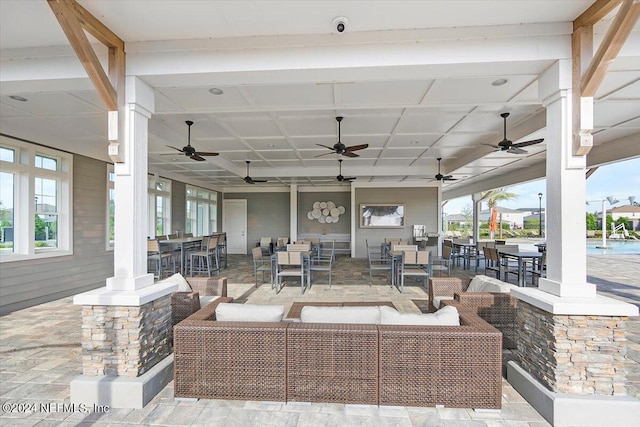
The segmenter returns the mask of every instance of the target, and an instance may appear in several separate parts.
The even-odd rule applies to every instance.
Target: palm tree
[[[507,188],[499,188],[490,190],[481,193],[481,200],[485,200],[487,201],[490,212],[495,208],[497,208],[498,201],[510,200],[514,199],[518,197],[516,193],[509,192]],[[500,222],[500,239],[502,236],[502,225]],[[490,238],[495,238],[492,234]]]

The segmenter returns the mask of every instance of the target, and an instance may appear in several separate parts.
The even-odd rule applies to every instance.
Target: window
[[[107,249],[113,249],[114,245],[115,227],[114,229],[115,221],[115,174],[113,165],[108,165],[107,170],[107,218],[106,216],[107,224],[105,228],[107,233],[106,239],[107,245]]]
[[[45,256],[68,255],[72,249],[72,205],[71,200],[72,178],[72,156],[62,152],[3,137],[0,140],[0,212],[0,255],[3,262],[7,261]]]
[[[186,186],[186,232],[199,236],[212,234],[217,231],[217,192],[205,190],[191,186]]]
[[[150,174],[148,190],[149,197],[148,201],[149,219],[149,228],[148,233],[149,237],[153,237],[172,233],[171,226],[171,180],[151,175]]]

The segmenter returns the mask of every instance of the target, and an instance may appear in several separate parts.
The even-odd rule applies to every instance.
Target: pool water
[[[587,254],[600,254],[604,255],[611,254],[640,254],[640,241],[630,240],[623,241],[607,239],[606,241],[607,249],[596,248],[596,246],[602,246],[602,240],[587,240]]]

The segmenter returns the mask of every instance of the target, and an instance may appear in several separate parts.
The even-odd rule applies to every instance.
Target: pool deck
[[[503,379],[503,406],[501,412],[477,412],[471,409],[439,408],[386,407],[321,403],[305,404],[291,404],[245,401],[205,400],[191,402],[174,400],[172,382],[143,409],[112,409],[107,412],[75,410],[60,405],[69,403],[69,382],[81,372],[81,307],[73,305],[71,296],[59,300],[15,312],[0,318],[0,400],[3,406],[0,418],[3,425],[20,426],[132,425],[299,426],[391,425],[398,426],[540,426],[550,425]],[[241,302],[290,304],[294,301],[315,300],[390,300],[402,311],[419,311],[414,301],[427,299],[425,289],[418,286],[406,286],[404,295],[387,286],[382,276],[375,279],[372,287],[368,285],[367,261],[338,258],[332,289],[319,283],[300,296],[300,286],[285,287],[278,296],[266,285],[254,288],[250,257],[232,256],[231,263],[234,267],[224,272],[229,280],[229,294]],[[640,255],[619,255],[613,256],[587,255],[588,280],[597,285],[599,293],[640,306]],[[628,353],[628,393],[640,399],[640,318],[633,318],[627,323]],[[473,271],[456,269],[451,275],[474,275]],[[7,413],[7,406],[16,410]]]

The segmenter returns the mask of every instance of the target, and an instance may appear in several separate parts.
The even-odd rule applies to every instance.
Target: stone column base
[[[173,379],[173,354],[170,354],[147,372],[138,377],[108,376],[80,376],[71,381],[70,387],[71,395],[71,403],[79,404],[107,406],[111,408],[122,408],[141,409]]]
[[[551,392],[534,377],[527,372],[515,361],[509,361],[507,367],[507,380],[514,388],[520,394],[551,424],[556,427],[567,426],[614,426],[621,427],[625,426],[636,427],[640,418],[640,400],[627,396],[585,395],[579,395]]]

